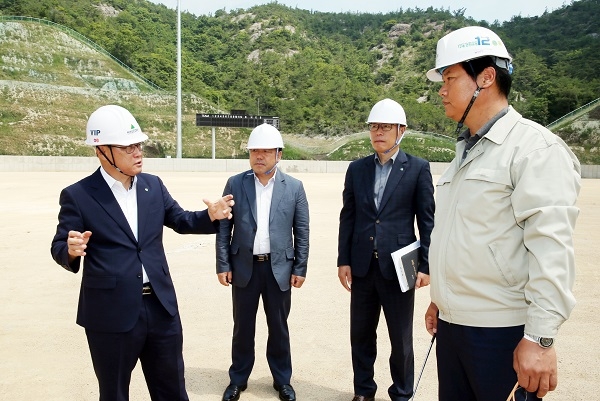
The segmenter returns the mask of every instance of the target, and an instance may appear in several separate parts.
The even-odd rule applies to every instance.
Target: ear
[[[479,87],[484,88],[488,88],[492,86],[495,81],[496,77],[496,71],[492,66],[488,66],[490,67],[487,67],[479,74],[478,79],[478,83]]]

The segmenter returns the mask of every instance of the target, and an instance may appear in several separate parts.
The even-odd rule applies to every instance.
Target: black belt
[[[149,295],[153,293],[153,290],[151,285],[148,281],[148,283],[144,283],[143,286],[142,291],[142,295]]]
[[[253,255],[253,257],[254,261],[261,262],[265,262],[270,260],[270,254],[260,254],[256,255]]]

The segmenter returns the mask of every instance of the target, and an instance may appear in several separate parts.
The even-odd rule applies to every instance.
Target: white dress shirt
[[[275,178],[277,171],[275,169],[275,174],[269,180],[265,186],[263,186],[259,179],[255,176],[256,201],[257,219],[257,230],[254,241],[253,254],[266,254],[270,253],[270,245],[269,222],[270,210]]]
[[[137,189],[137,177],[133,177],[133,183],[130,189],[128,190],[122,185],[123,184],[112,177],[101,167],[101,173],[111,190],[123,212],[137,241],[138,238],[138,219],[137,196],[136,187]],[[149,282],[149,279],[142,264],[143,278],[143,283]]]

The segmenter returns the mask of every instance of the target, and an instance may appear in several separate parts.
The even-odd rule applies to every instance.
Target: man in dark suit
[[[85,329],[94,368],[98,381],[101,401],[125,401],[129,399],[129,385],[132,372],[139,358],[145,376],[151,399],[155,401],[189,400],[185,389],[182,350],[183,337],[175,292],[162,242],[163,226],[167,226],[179,233],[207,234],[216,232],[220,219],[231,218],[232,196],[228,195],[213,203],[205,199],[208,209],[200,212],[185,211],[174,200],[158,177],[142,173],[142,144],[147,138],[132,115],[120,106],[109,105],[101,107],[89,116],[86,144],[94,146],[101,167],[91,175],[61,191],[57,231],[52,242],[51,253],[57,263],[71,272],[78,272],[83,257],[83,274],[76,322]]]
[[[409,400],[413,392],[414,371],[413,332],[414,289],[402,293],[390,253],[415,241],[415,218],[421,243],[420,262],[415,288],[429,285],[428,264],[428,250],[433,223],[434,207],[433,187],[429,162],[405,153],[398,147],[406,129],[406,117],[403,109],[397,102],[386,98],[374,105],[368,119],[371,141],[375,154],[352,162],[347,169],[343,194],[343,205],[340,216],[338,255],[338,276],[342,285],[351,293],[351,342],[354,377],[354,401],[373,401],[377,388],[374,378],[374,364],[376,357],[376,334],[381,308],[385,315],[391,344],[390,369],[393,383],[387,391],[392,401]]]
[[[239,400],[241,391],[245,391],[255,359],[254,345],[257,309],[261,295],[268,325],[267,359],[273,378],[273,387],[278,391],[280,400],[291,401],[296,399],[295,392],[290,383],[292,370],[289,333],[287,321],[291,305],[291,287],[300,288],[305,280],[309,248],[309,210],[305,192],[301,182],[279,170],[276,166],[282,155],[283,141],[279,131],[271,125],[263,124],[252,130],[248,143],[251,170],[229,178],[223,193],[232,193],[236,201],[231,220],[222,222],[216,239],[217,271],[219,282],[226,286],[232,284],[232,294],[234,326],[232,344],[232,364],[229,370],[230,382],[223,395],[223,401]]]

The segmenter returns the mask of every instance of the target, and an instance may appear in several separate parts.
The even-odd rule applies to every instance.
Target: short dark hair
[[[500,92],[504,94],[508,99],[512,84],[512,77],[507,69],[499,67],[491,56],[483,57],[467,61],[461,63],[462,66],[469,76],[470,76],[475,80],[477,76],[487,67],[493,67],[496,72],[496,79]]]

